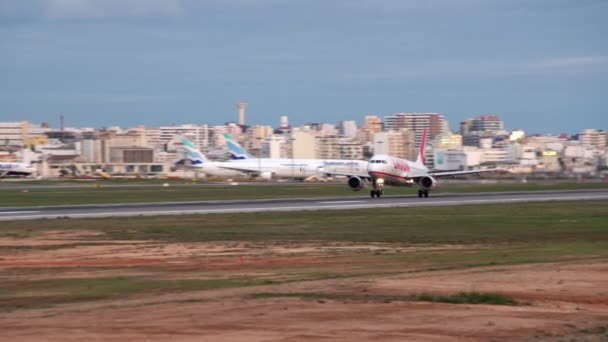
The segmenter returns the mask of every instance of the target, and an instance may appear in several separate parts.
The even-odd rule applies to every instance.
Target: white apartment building
[[[30,144],[39,142],[46,143],[46,138],[45,133],[50,130],[49,128],[39,124],[32,124],[27,121],[21,121],[19,122],[0,122],[0,146],[17,146],[22,147]]]
[[[359,160],[363,159],[363,146],[357,142],[346,138],[340,138],[338,147],[339,151],[339,159]]]
[[[448,131],[449,130],[447,122],[443,116],[437,113],[396,113],[396,114],[385,116],[384,121],[384,129],[387,131],[393,130],[398,131],[402,129],[407,129],[416,133],[416,137],[415,141],[417,146],[421,143],[424,128],[427,130],[427,141],[433,140],[436,136]]]
[[[340,134],[344,137],[352,140],[356,138],[357,136],[358,130],[356,122],[353,120],[347,120],[345,121],[341,121],[340,124]]]
[[[366,115],[364,118],[364,124],[358,131],[357,138],[360,143],[365,145],[371,143],[374,134],[383,131],[383,125],[381,120],[378,116],[374,115]]]
[[[468,120],[470,120],[470,126],[468,127],[469,131],[473,131],[488,132],[495,133],[504,130],[504,122],[498,117],[500,116],[489,114],[484,115],[480,115]]]
[[[483,154],[481,162],[488,164],[511,164],[516,162],[516,149],[514,145],[509,145],[502,148],[482,148],[481,150]]]
[[[315,159],[340,159],[340,138],[336,135],[320,135],[315,138]]]
[[[273,128],[270,126],[254,125],[256,126],[251,126],[246,129],[245,136],[245,141],[244,145],[247,150],[255,149],[257,150],[261,149],[262,140],[272,135],[273,133]]]
[[[292,132],[290,141],[292,149],[291,158],[302,159],[314,159],[316,150],[316,135],[309,131],[297,130],[297,129]]]
[[[223,125],[215,125],[209,127],[209,142],[210,146],[217,148],[222,148],[226,146],[226,144],[224,134],[229,132],[227,126]]]
[[[604,130],[586,129],[579,133],[579,141],[584,145],[592,146],[596,148],[603,148],[608,146],[608,133]]]
[[[520,165],[530,165],[534,166],[539,164],[539,161],[537,157],[537,147],[532,145],[515,145],[517,152],[517,157]]]
[[[272,135],[262,140],[261,145],[261,149],[262,157],[269,158],[290,158],[290,155],[286,137],[281,135]]]
[[[430,144],[435,148],[444,149],[456,149],[462,147],[463,141],[462,135],[453,133],[448,131],[437,136],[433,140]]]
[[[161,136],[161,132],[159,128],[145,128],[145,132],[146,142],[147,146],[153,149],[159,153],[164,150],[163,149],[160,137]]]
[[[203,150],[209,145],[209,126],[207,125],[183,124],[185,125],[181,125],[161,126],[159,129],[160,133],[159,140],[160,144],[163,145],[167,143],[177,136],[184,136],[192,141],[196,145],[198,149]]]
[[[376,133],[373,135],[372,142],[372,147],[375,154],[383,154],[405,159],[414,160],[417,156],[417,152],[418,150],[414,141],[414,132],[406,129],[402,129],[399,131],[388,131]]]
[[[318,130],[321,135],[325,135],[336,136],[340,133],[336,125],[331,124],[327,123],[322,123],[318,126]]]

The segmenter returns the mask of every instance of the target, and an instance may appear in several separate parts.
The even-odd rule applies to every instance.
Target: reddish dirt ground
[[[366,340],[391,341],[500,341],[509,340],[554,341],[608,341],[608,335],[603,332],[584,334],[582,330],[608,326],[608,260],[413,272],[421,265],[405,265],[400,272],[392,272],[388,275],[362,275],[358,277],[300,281],[271,285],[173,293],[141,293],[127,298],[98,300],[0,312],[0,329],[3,341],[131,341],[135,340],[158,341],[343,341]],[[72,247],[47,250],[25,249],[0,254],[0,275],[5,283],[63,277],[97,277],[113,275],[150,275],[182,278],[253,273],[276,276],[284,271],[321,267],[325,270],[370,270],[383,267],[355,253],[360,250],[399,249],[400,253],[415,252],[412,248],[380,244],[364,245],[299,243],[272,246],[250,243],[173,243],[85,240],[63,235],[46,234],[35,238],[21,239],[21,245],[44,246],[55,244],[76,244]],[[517,306],[453,304],[379,299],[373,296],[396,296],[421,293],[452,294],[461,291],[501,292],[526,304]],[[282,297],[254,299],[249,294],[260,292],[305,292],[343,294],[345,299],[307,299]],[[438,249],[455,249],[461,246],[428,247]],[[4,239],[0,245],[11,246],[11,239]],[[353,255],[361,258],[356,266],[352,262]]]

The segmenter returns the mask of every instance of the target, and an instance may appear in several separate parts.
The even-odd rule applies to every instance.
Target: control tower
[[[245,125],[245,113],[248,103],[243,101],[240,101],[236,103],[237,109],[238,109],[239,119],[238,123],[242,126]]]

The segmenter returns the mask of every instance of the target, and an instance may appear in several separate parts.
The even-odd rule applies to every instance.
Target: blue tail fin
[[[226,140],[227,145],[231,155],[231,159],[236,160],[250,159],[252,158],[250,154],[228,133],[225,133],[224,136]]]
[[[187,159],[191,161],[191,165],[199,165],[207,161],[203,154],[202,154],[190,140],[184,137],[181,140],[183,144],[186,154]]]

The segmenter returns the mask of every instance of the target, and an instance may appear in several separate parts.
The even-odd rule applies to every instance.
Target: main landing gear
[[[422,198],[423,197],[427,198],[429,195],[429,191],[427,190],[418,190],[418,197]]]
[[[383,189],[372,189],[370,192],[371,199],[372,198],[376,197],[380,198],[383,194]]]

